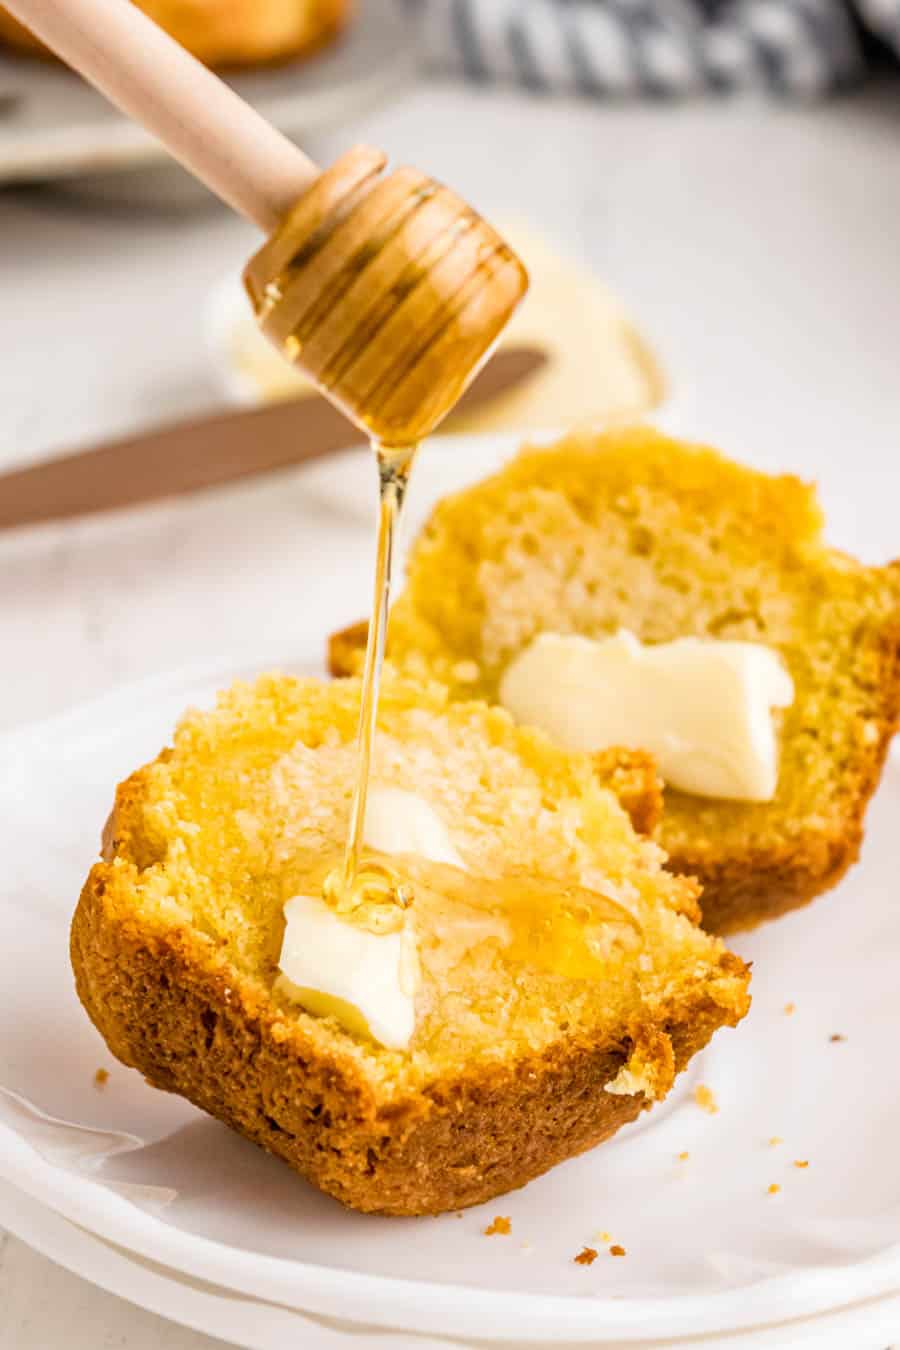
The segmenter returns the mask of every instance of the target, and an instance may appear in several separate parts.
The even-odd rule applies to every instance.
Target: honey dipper
[[[387,155],[368,147],[353,148],[324,172],[214,74],[196,60],[128,0],[5,0],[8,10],[120,108],[151,131],[177,159],[219,197],[270,236],[246,266],[243,279],[265,335],[374,440],[393,446],[412,445],[434,429],[471,380],[528,287],[523,265],[490,225],[456,194],[413,168],[385,171]]]

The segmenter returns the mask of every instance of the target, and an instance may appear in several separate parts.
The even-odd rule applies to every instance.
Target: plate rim
[[[28,1196],[10,1182],[0,1181],[0,1227],[43,1257],[98,1288],[177,1325],[184,1326],[208,1336],[220,1336],[246,1350],[283,1350],[286,1335],[303,1335],[304,1350],[324,1350],[346,1344],[345,1336],[359,1331],[349,1323],[347,1329],[327,1326],[305,1312],[236,1293],[208,1282],[182,1278],[176,1270],[148,1262],[86,1230]],[[177,1311],[159,1301],[161,1293],[173,1291],[178,1295]],[[418,1341],[416,1350],[446,1350],[446,1342]],[[252,1329],[243,1324],[237,1329],[234,1322],[236,1308],[253,1319]],[[376,1350],[388,1350],[375,1330],[366,1344]],[[280,1324],[259,1331],[260,1313]],[[161,1280],[168,1287],[163,1292],[157,1286]],[[114,1257],[112,1274],[109,1256]]]
[[[40,1205],[8,1182],[0,1182],[0,1224],[20,1241],[49,1260],[99,1288],[178,1325],[189,1326],[208,1335],[219,1335],[219,1326],[210,1327],[208,1304],[187,1320],[182,1313],[184,1296],[227,1300],[227,1315],[233,1319],[235,1304],[252,1311],[256,1323],[261,1311],[297,1323],[278,1330],[275,1342],[254,1334],[250,1341],[242,1331],[239,1344],[247,1350],[282,1349],[284,1330],[303,1331],[306,1337],[327,1337],[327,1347],[354,1344],[362,1329],[351,1324],[324,1325],[303,1312],[248,1296],[246,1300],[226,1289],[211,1285],[196,1291],[192,1286],[202,1282],[182,1280],[177,1271],[145,1262]],[[858,1319],[870,1327],[872,1314],[878,1316],[878,1337],[883,1341],[883,1314],[887,1303],[895,1314],[895,1324],[900,1328],[900,1294],[894,1291],[883,1298],[855,1303],[820,1318],[796,1320],[716,1337],[709,1342],[709,1350],[751,1350],[760,1334],[770,1348],[772,1334],[791,1328],[794,1343],[801,1332],[803,1348],[819,1344],[821,1331],[834,1335],[834,1320],[840,1319],[842,1336],[848,1330],[864,1330]],[[179,1311],[174,1315],[142,1288],[140,1297],[134,1285],[148,1278],[163,1282],[180,1295]],[[640,1350],[688,1350],[689,1343],[680,1338],[676,1341],[644,1342]],[[447,1339],[417,1338],[410,1344],[422,1350],[447,1350]],[[366,1328],[366,1345],[381,1350],[383,1343],[377,1328]],[[124,1278],[113,1278],[109,1273],[109,1254],[119,1263],[125,1263]],[[620,1342],[596,1342],[597,1349],[622,1350]],[[233,1321],[223,1331],[233,1342],[235,1334]],[[97,1278],[97,1264],[103,1262],[101,1277]],[[308,1350],[326,1350],[311,1343]]]
[[[562,1323],[571,1342],[595,1340],[599,1333],[615,1333],[620,1340],[643,1341],[656,1334],[672,1337],[743,1330],[781,1321],[786,1308],[793,1320],[831,1311],[900,1289],[900,1240],[862,1260],[764,1276],[752,1284],[728,1290],[648,1298],[529,1293],[382,1275],[253,1252],[170,1225],[87,1176],[79,1176],[47,1162],[13,1129],[0,1123],[0,1178],[81,1228],[142,1257],[212,1283],[294,1309],[368,1325],[514,1342],[523,1336],[552,1345]],[[193,664],[130,681],[64,710],[0,733],[0,750],[26,756],[30,742],[40,754],[42,741],[51,732],[57,747],[64,735],[75,736],[102,715],[120,712],[149,696],[246,677],[248,669],[285,668],[323,669],[321,638],[309,631],[295,638],[291,654],[281,647],[224,652],[217,661]],[[888,761],[896,768],[896,748]]]

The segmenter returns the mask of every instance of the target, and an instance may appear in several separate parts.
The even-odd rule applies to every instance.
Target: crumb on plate
[[[511,1220],[509,1216],[501,1216],[497,1215],[493,1220],[484,1230],[484,1235],[509,1235],[511,1231]]]
[[[609,1254],[614,1257],[624,1257],[626,1254],[626,1250],[621,1245],[615,1244],[609,1247]]]
[[[768,1143],[770,1147],[775,1147],[783,1143],[782,1137],[773,1135],[769,1138]]]
[[[801,1169],[805,1169],[809,1167],[809,1160],[795,1160],[794,1163],[795,1168]]]
[[[796,1009],[796,1004],[792,1001],[788,1001],[784,1006],[783,1012],[787,1015],[792,1015]]]
[[[846,1041],[847,1037],[843,1034],[839,1033],[834,1033],[830,1035],[829,1039],[831,1043],[837,1043]]]
[[[98,1088],[104,1087],[109,1080],[109,1072],[104,1068],[98,1068],[94,1076],[94,1085]]]
[[[702,1109],[710,1114],[716,1114],[719,1109],[713,1092],[707,1085],[701,1084],[695,1088],[694,1097],[695,1103]]]
[[[782,1187],[777,1183],[771,1183],[767,1189],[767,1195],[775,1195],[779,1193]]]
[[[591,1247],[585,1246],[573,1259],[576,1264],[588,1266],[592,1264],[597,1258],[598,1254],[597,1250]]]
[[[690,1155],[688,1151],[681,1151],[677,1156],[679,1161],[686,1161],[689,1159]]]

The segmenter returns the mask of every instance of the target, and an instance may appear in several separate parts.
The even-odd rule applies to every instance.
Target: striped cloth
[[[515,83],[537,92],[573,93],[596,97],[643,96],[669,97],[755,88],[789,96],[817,96],[837,92],[858,83],[867,72],[873,48],[885,47],[900,56],[900,0],[406,0],[420,16],[427,58],[431,69],[483,83]]]

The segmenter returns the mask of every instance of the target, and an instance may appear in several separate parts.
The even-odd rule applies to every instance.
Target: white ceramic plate
[[[117,173],[171,162],[159,142],[108,104],[99,94],[61,66],[4,53],[0,57],[0,182]],[[415,66],[415,47],[410,20],[396,0],[361,0],[358,13],[339,42],[306,60],[229,76],[238,92],[281,129],[293,135],[305,135],[347,117],[357,115],[394,94],[407,83]]]
[[[731,1331],[837,1309],[900,1288],[900,1182],[895,1149],[900,1120],[895,1050],[900,1024],[895,988],[900,939],[894,835],[900,798],[900,769],[893,759],[872,812],[865,859],[838,892],[734,945],[756,965],[754,1010],[739,1030],[720,1034],[661,1107],[594,1152],[560,1167],[522,1191],[460,1217],[389,1221],[350,1214],[306,1186],[277,1162],[176,1098],[157,1092],[113,1062],[77,1004],[68,967],[67,923],[117,780],[160,747],[185,704],[207,702],[232,670],[184,674],[131,687],[60,718],[13,733],[0,742],[0,838],[5,872],[0,911],[0,1175],[44,1205],[129,1253],[244,1295],[341,1319],[424,1332],[522,1341],[630,1341]],[[693,1088],[701,1081],[713,1088],[721,1110],[712,1117],[693,1104]],[[511,1236],[486,1238],[481,1230],[496,1212],[512,1217]],[[601,1249],[593,1266],[574,1265],[572,1257],[585,1243]],[[319,640],[294,654],[305,669],[317,663]],[[608,1256],[603,1231],[628,1250],[624,1259]],[[112,1071],[104,1090],[93,1085],[100,1065]],[[253,665],[280,664],[259,654]]]
[[[43,1255],[115,1295],[180,1324],[250,1350],[283,1350],[290,1346],[302,1346],[304,1350],[349,1350],[358,1343],[358,1327],[348,1332],[336,1325],[328,1325],[300,1312],[240,1296],[135,1257],[76,1226],[8,1184],[0,1183],[0,1224]],[[365,1341],[365,1350],[397,1350],[392,1333],[374,1331]],[[416,1342],[415,1350],[440,1350],[440,1346],[430,1338]]]
[[[250,1350],[283,1350],[291,1344],[308,1350],[397,1350],[395,1333],[330,1321],[250,1298],[184,1276],[126,1253],[77,1227],[8,1184],[0,1183],[0,1223],[49,1259],[118,1296],[174,1321]],[[770,1327],[702,1338],[702,1343],[671,1340],[636,1343],[603,1342],[605,1350],[710,1350],[786,1350],[843,1350],[883,1350],[900,1330],[900,1295],[887,1296],[817,1317],[792,1322],[789,1327]],[[414,1334],[402,1337],[411,1350],[437,1350],[464,1343]],[[466,1340],[467,1347],[488,1344]]]

